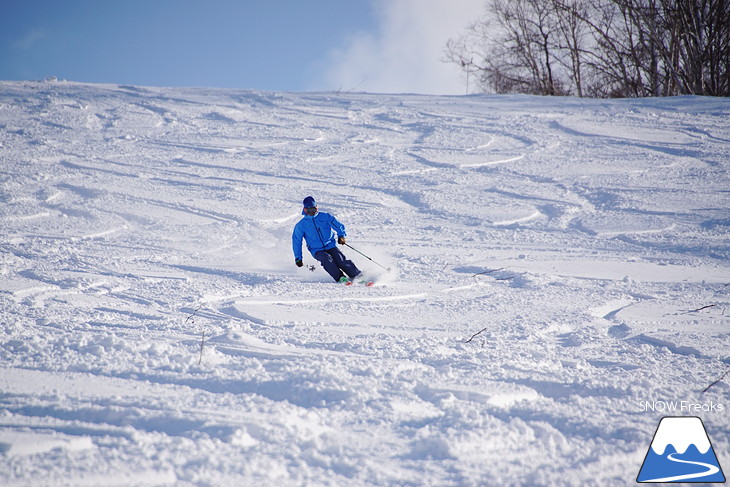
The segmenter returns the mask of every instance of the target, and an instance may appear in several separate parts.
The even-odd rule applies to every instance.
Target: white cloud
[[[324,74],[323,84],[329,89],[375,92],[401,92],[439,94],[464,94],[465,84],[458,67],[442,62],[447,39],[457,37],[469,23],[483,15],[484,0],[372,0],[379,15],[377,32],[360,32],[353,35],[344,48],[332,52],[330,56],[330,66]]]

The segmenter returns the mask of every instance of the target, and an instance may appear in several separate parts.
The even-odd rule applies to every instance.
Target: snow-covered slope
[[[727,377],[702,393],[730,367],[730,99],[692,98],[601,101],[563,98],[280,93],[77,84],[0,82],[0,483],[4,485],[356,486],[375,485],[632,485],[660,418],[667,414],[701,415],[721,463],[730,465],[730,388]],[[373,288],[338,286],[322,271],[294,267],[290,237],[304,197],[310,194],[348,226],[349,243],[392,271],[386,271],[346,247],[344,252],[377,281]],[[707,411],[646,410],[675,400],[707,407]]]

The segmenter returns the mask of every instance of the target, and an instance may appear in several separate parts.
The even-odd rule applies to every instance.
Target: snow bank
[[[300,94],[76,84],[0,82],[0,387],[0,485],[77,485],[622,485],[633,483],[662,412],[645,408],[646,401],[685,401],[730,405],[727,377],[702,393],[730,367],[728,323],[730,100],[705,98],[625,100],[481,96],[454,97],[325,93]],[[303,197],[310,194],[348,226],[348,242],[391,272],[347,248],[343,251],[378,283],[373,288],[337,286],[322,270],[294,267],[290,238]],[[722,464],[729,464],[730,414],[703,412],[703,420]]]

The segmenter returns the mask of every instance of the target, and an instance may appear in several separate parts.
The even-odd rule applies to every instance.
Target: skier
[[[296,266],[303,267],[302,254],[302,239],[306,240],[308,250],[322,265],[336,282],[347,282],[359,276],[361,272],[352,261],[347,259],[337,246],[337,244],[344,245],[346,241],[346,234],[344,225],[331,214],[318,211],[317,203],[311,195],[303,200],[303,218],[295,225],[292,235],[292,245]]]

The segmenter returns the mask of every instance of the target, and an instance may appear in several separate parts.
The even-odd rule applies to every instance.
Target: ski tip
[[[375,285],[373,281],[343,281],[346,286],[358,285],[362,285],[367,287],[371,287]]]

